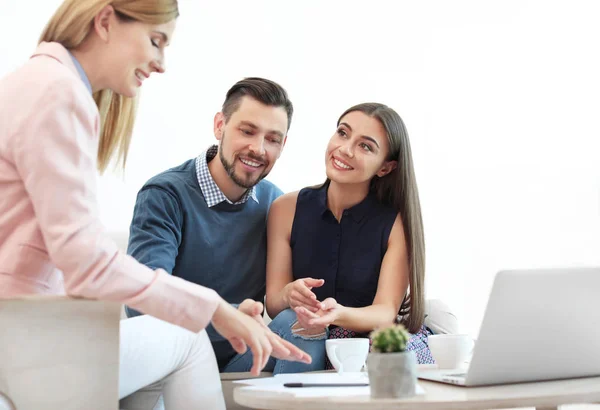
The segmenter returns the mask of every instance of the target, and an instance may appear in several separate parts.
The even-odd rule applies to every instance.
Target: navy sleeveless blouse
[[[328,297],[334,297],[338,303],[348,307],[364,307],[372,304],[375,297],[381,266],[391,230],[397,215],[397,211],[380,203],[372,192],[362,202],[344,211],[339,223],[327,206],[327,191],[329,183],[319,188],[304,188],[299,193],[291,232],[292,266],[294,280],[309,277],[325,280],[323,287],[311,289],[321,301]]]

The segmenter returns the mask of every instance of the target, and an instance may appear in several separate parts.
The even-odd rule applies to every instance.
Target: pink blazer
[[[99,134],[99,115],[95,102],[81,79],[67,50],[59,43],[42,43],[26,64],[0,81],[0,298],[9,298],[27,294],[66,294],[79,297],[119,301],[143,312],[194,331],[202,330],[209,322],[220,298],[214,291],[172,276],[161,270],[153,271],[118,250],[117,246],[107,235],[98,217],[96,194],[96,171]]]

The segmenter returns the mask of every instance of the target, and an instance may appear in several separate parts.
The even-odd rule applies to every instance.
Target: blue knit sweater
[[[283,193],[273,184],[264,179],[254,187],[258,203],[252,199],[238,205],[222,202],[209,208],[198,183],[194,158],[149,180],[139,192],[130,229],[128,253],[140,262],[153,269],[161,268],[176,276],[213,289],[229,303],[238,304],[246,298],[262,301],[265,294],[266,268],[266,220],[270,204]],[[233,349],[209,326],[208,331],[220,365],[224,364],[233,354]],[[135,316],[140,313],[128,308],[128,316]]]

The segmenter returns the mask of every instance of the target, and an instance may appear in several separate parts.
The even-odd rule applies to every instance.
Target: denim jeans
[[[296,373],[321,370],[325,370],[325,341],[327,337],[326,333],[318,337],[313,338],[297,334],[292,331],[292,326],[297,321],[296,313],[290,309],[286,309],[277,315],[269,324],[269,328],[283,339],[293,344],[308,353],[312,358],[312,363],[308,364],[270,358],[264,370],[275,374],[284,373]],[[246,353],[236,355],[224,368],[223,372],[245,372],[251,370],[253,358],[252,354],[249,349]]]

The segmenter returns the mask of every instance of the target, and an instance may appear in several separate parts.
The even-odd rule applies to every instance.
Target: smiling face
[[[286,110],[282,107],[274,107],[263,104],[248,96],[243,96],[239,108],[230,115],[228,122],[222,113],[218,113],[215,119],[215,135],[221,142],[219,149],[219,158],[228,175],[236,185],[247,189],[252,187],[269,174],[282,151],[286,138],[288,119]]]
[[[338,183],[351,184],[369,183],[374,176],[382,177],[392,171],[396,166],[396,161],[389,161],[389,145],[386,130],[376,118],[371,117],[360,111],[351,111],[341,118],[337,130],[328,143],[326,154],[326,172],[329,179]]]
[[[109,49],[107,55],[109,60],[106,66],[110,68],[111,73],[107,77],[107,87],[117,93],[129,97],[135,97],[143,82],[154,72],[161,73],[165,72],[164,61],[164,52],[172,37],[176,24],[175,20],[162,24],[150,24],[124,19],[114,12],[107,17],[111,29],[107,32]]]

